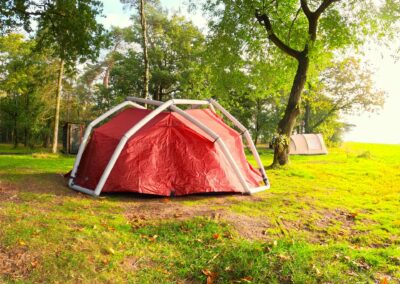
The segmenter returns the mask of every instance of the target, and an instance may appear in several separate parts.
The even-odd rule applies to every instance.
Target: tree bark
[[[15,116],[14,119],[14,128],[13,132],[14,148],[17,148],[19,143],[18,136],[18,131],[17,116]]]
[[[260,133],[260,122],[259,117],[262,110],[262,103],[258,98],[256,101],[256,108],[257,110],[255,120],[255,128],[253,141],[255,145],[256,146],[257,146]]]
[[[311,128],[310,122],[311,116],[311,105],[308,99],[305,102],[305,106],[304,123],[304,132],[307,133],[311,133],[312,129]]]
[[[274,144],[274,157],[273,166],[280,165],[286,165],[289,161],[289,151],[290,135],[291,135],[296,122],[296,119],[300,113],[300,107],[301,95],[305,85],[307,78],[307,74],[309,66],[309,61],[307,49],[298,59],[298,64],[296,74],[292,86],[288,101],[283,118],[279,122],[277,131],[279,136],[280,136]]]
[[[139,12],[141,21],[142,37],[143,58],[144,66],[144,75],[143,97],[148,100],[149,96],[148,90],[149,88],[149,67],[148,52],[147,47],[148,43],[147,34],[147,27],[145,13],[145,0],[141,0],[140,3],[140,10]]]
[[[24,128],[24,146],[27,147],[30,143],[30,127],[28,127],[28,123],[25,119]],[[31,117],[30,110],[30,105],[29,94],[28,92],[25,96],[25,108],[26,114],[28,117],[29,118]],[[30,124],[30,121],[29,122]]]
[[[56,97],[55,112],[54,125],[53,138],[52,153],[56,153],[57,152],[58,142],[58,131],[59,127],[60,109],[61,98],[62,86],[62,81],[64,69],[64,60],[60,60],[57,89]]]
[[[14,122],[13,131],[14,148],[17,148],[19,143],[18,134],[18,112],[19,114],[18,107],[18,99],[16,94],[14,94],[14,98],[15,108],[13,115]]]

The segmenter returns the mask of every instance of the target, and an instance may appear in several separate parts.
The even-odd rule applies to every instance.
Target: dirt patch
[[[18,199],[18,194],[17,196],[18,191],[17,187],[16,187],[10,183],[6,183],[2,181],[0,181],[0,202],[5,201],[17,201]]]
[[[214,209],[207,205],[185,206],[178,202],[167,199],[160,201],[148,201],[144,203],[140,203],[133,205],[127,206],[126,215],[133,228],[139,228],[148,224],[165,220],[186,220],[195,217],[204,217],[213,220],[226,222],[234,227],[240,235],[248,239],[269,239],[264,232],[266,228],[270,226],[268,220],[262,218],[243,215],[230,212],[226,209]],[[217,203],[218,206],[229,205],[233,200],[227,200],[226,204]]]
[[[30,253],[26,247],[11,248],[11,249],[0,247],[0,275],[4,276],[11,279],[16,280],[23,279],[29,276],[29,275],[38,265],[38,260],[35,256]]]
[[[23,180],[19,182],[19,187],[20,191],[30,192],[32,193],[51,194],[59,196],[76,195],[76,193],[69,189],[67,186],[66,180],[63,175],[59,174],[37,174],[35,175],[27,175]]]
[[[225,197],[211,198],[209,202],[202,203],[188,206],[181,203],[179,199],[170,199],[142,200],[135,202],[126,203],[126,215],[132,227],[137,228],[167,220],[186,220],[197,216],[208,218],[211,220],[222,221],[232,225],[241,236],[247,239],[254,239],[270,241],[279,237],[289,237],[303,231],[303,235],[308,241],[321,244],[333,239],[346,239],[350,240],[365,233],[354,229],[355,225],[359,222],[365,224],[369,224],[370,220],[361,219],[358,213],[347,211],[343,209],[321,210],[316,210],[300,212],[297,220],[287,220],[280,216],[259,216],[257,217],[234,213],[230,209],[230,205],[249,199],[249,197],[243,196]],[[258,202],[252,196],[251,201]],[[273,229],[271,233],[268,233],[269,229]]]

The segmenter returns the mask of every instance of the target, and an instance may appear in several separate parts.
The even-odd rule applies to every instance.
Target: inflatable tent
[[[215,100],[184,100],[176,99],[165,102],[129,97],[126,101],[105,113],[89,124],[78,152],[68,183],[70,188],[91,195],[98,196],[102,192],[132,192],[165,196],[215,192],[236,192],[252,194],[269,188],[269,183],[262,163],[247,129],[241,124]],[[258,166],[257,170],[247,162],[241,137],[245,138]],[[230,120],[241,132],[236,131],[227,125],[217,113],[216,109]],[[189,105],[193,108],[183,110],[176,105]],[[157,106],[153,111],[140,104]],[[106,123],[94,129],[97,124],[108,119]]]
[[[290,139],[289,154],[311,155],[322,154],[327,154],[328,152],[321,134],[294,134],[296,135],[291,135]]]

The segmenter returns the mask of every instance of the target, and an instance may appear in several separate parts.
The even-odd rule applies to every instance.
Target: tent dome
[[[324,141],[322,134],[294,134],[296,135],[291,135],[290,139],[289,152],[292,155],[310,155],[327,154],[328,152],[326,147]]]
[[[220,136],[215,139],[177,112],[164,111],[159,113],[127,140],[114,165],[101,191],[106,192],[132,192],[165,196],[215,192],[244,192],[240,179],[216,140],[222,139],[250,189],[259,187],[263,179],[262,173],[249,164],[245,156],[241,134],[236,131],[223,122],[222,118],[210,109],[190,109],[183,111],[216,133]],[[78,188],[95,189],[115,151],[119,143],[125,134],[153,111],[147,109],[129,108],[123,110],[110,120],[94,130],[85,148],[79,164],[73,172],[73,185]]]

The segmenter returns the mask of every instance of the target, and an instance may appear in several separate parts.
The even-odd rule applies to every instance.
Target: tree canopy
[[[342,119],[345,114],[377,110],[383,105],[384,93],[374,87],[371,73],[355,55],[363,44],[371,39],[385,42],[395,34],[399,3],[370,1],[295,1],[245,1],[211,0],[192,3],[201,6],[209,20],[206,34],[184,16],[164,10],[158,1],[145,1],[146,30],[149,73],[149,94],[153,99],[164,100],[177,97],[196,98],[215,97],[247,126],[256,142],[275,142],[276,162],[285,164],[288,138],[294,131],[321,132],[333,142],[347,126]],[[121,1],[133,7],[132,25],[125,28],[113,27],[107,32],[96,20],[101,14],[101,2],[96,0],[40,1],[8,0],[0,4],[1,14],[0,19],[3,45],[1,79],[2,126],[9,139],[25,140],[25,123],[34,129],[42,129],[41,140],[48,140],[51,123],[59,115],[61,121],[69,120],[86,122],[129,96],[142,96],[144,92],[143,30],[138,1]],[[14,114],[21,111],[28,96],[33,115],[36,102],[39,109],[37,119],[31,118],[23,122],[24,116],[16,118]],[[10,32],[19,26],[30,32],[31,40]],[[61,67],[61,63],[66,65],[66,73]],[[38,75],[42,82],[35,82]],[[61,82],[65,92],[61,94]]]

